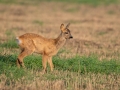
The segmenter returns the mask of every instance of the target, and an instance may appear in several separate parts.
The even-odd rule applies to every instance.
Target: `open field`
[[[65,0],[53,0],[49,1],[37,0],[31,1],[33,0],[10,0],[12,1],[5,0],[1,0],[0,3],[0,70],[0,90],[119,90],[120,88],[120,30],[120,19],[119,21],[120,15],[120,1],[118,0],[69,0],[63,1]],[[16,64],[16,58],[19,53],[19,49],[17,44],[15,40],[15,37],[23,34],[29,32],[36,33],[48,38],[55,38],[59,35],[60,31],[60,27],[61,23],[66,24],[70,22],[71,24],[70,29],[72,34],[74,38],[68,41],[65,45],[58,53],[53,59],[53,62],[55,66],[55,71],[52,72],[51,73],[48,66],[48,72],[44,76],[41,72],[42,68],[41,56],[37,54],[34,54],[25,58],[26,69],[18,69],[15,64]]]

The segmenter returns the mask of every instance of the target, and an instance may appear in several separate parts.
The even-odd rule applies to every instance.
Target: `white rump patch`
[[[21,44],[22,42],[19,38],[18,36],[16,39],[16,40],[18,44]]]

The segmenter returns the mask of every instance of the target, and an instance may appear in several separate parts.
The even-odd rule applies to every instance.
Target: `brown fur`
[[[42,62],[44,70],[43,70],[45,73],[46,69],[47,62],[49,63],[51,71],[53,71],[53,69],[52,56],[56,55],[58,51],[65,43],[67,39],[74,38],[71,35],[70,30],[68,28],[70,24],[68,24],[65,28],[63,23],[62,25],[61,23],[60,30],[61,28],[61,32],[59,36],[55,39],[51,39],[45,38],[37,34],[29,33],[27,33],[18,37],[17,38],[18,43],[21,49],[21,53],[19,55],[17,59],[17,66],[20,67],[20,66],[24,67],[23,58],[35,52],[36,53],[38,53],[42,55]]]

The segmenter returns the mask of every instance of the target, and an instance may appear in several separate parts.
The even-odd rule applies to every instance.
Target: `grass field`
[[[120,13],[120,5],[119,7],[120,1],[118,0],[0,0],[0,60],[0,90],[119,90],[120,88],[120,30],[119,32],[120,26],[120,19],[119,21]],[[48,38],[55,38],[59,35],[60,31],[60,27],[61,23],[66,24],[70,22],[71,24],[70,29],[73,37],[75,37],[71,40],[67,41],[63,48],[59,51],[57,55],[53,57],[53,61],[55,68],[53,72],[50,72],[49,65],[47,69],[47,73],[42,74],[42,62],[41,55],[35,54],[29,56],[25,58],[24,62],[25,62],[26,69],[20,68],[19,70],[16,66],[16,60],[19,53],[19,48],[15,40],[15,37],[23,34],[29,32],[36,33]]]

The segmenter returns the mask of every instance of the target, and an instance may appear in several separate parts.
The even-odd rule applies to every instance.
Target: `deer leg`
[[[53,67],[54,67],[52,60],[52,57],[49,57],[48,62],[50,66],[51,71],[53,71]]]
[[[18,58],[17,57],[16,64],[17,62],[17,67],[20,68],[20,63]]]
[[[25,49],[23,50],[22,50],[17,59],[17,65],[18,67],[22,66],[24,68],[25,67],[24,64],[23,60],[24,58],[25,57],[33,53],[33,51]]]
[[[20,63],[19,58],[17,58],[17,62],[15,63],[17,63],[17,67],[20,68]],[[24,50],[22,47],[21,50],[20,54],[25,51]]]
[[[20,68],[20,62],[19,58],[17,58],[16,63],[17,63],[17,67]],[[25,50],[22,48],[20,53],[18,57],[20,56],[20,54]]]
[[[50,58],[46,55],[43,55],[42,58],[43,72],[44,73],[48,70],[46,70],[48,58]]]

